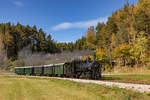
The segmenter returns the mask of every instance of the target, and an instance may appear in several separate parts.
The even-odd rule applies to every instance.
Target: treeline
[[[32,52],[38,52],[55,53],[60,52],[56,45],[56,43],[53,39],[52,41],[51,35],[46,36],[46,33],[41,29],[37,30],[36,26],[31,27],[27,25],[28,26],[24,26],[19,23],[16,24],[18,25],[12,25],[11,23],[8,23],[4,24],[0,24],[0,45],[1,50],[7,51],[6,52],[7,56],[11,59],[17,59],[17,53],[25,47],[31,48]]]
[[[103,63],[111,68],[115,65],[124,66],[150,66],[150,0],[139,0],[137,4],[135,5],[129,5],[128,1],[124,6],[124,8],[120,9],[113,13],[112,14],[108,19],[107,23],[98,23],[98,24],[95,28],[92,26],[88,28],[87,34],[80,39],[78,40],[74,43],[70,42],[71,43],[58,43],[51,38],[51,34],[47,36],[45,32],[41,29],[37,30],[36,26],[30,27],[32,26],[24,26],[18,23],[14,25],[10,23],[2,24],[0,24],[0,48],[6,51],[6,53],[9,59],[13,60],[17,59],[18,52],[24,48],[25,47],[29,48],[34,52],[43,52],[52,54],[55,53],[59,53],[63,51],[86,50],[88,49],[96,52],[96,57],[99,62]]]
[[[75,44],[76,44],[78,49],[84,49],[88,48],[92,50],[96,50],[97,54],[97,59],[101,62],[105,63],[112,67],[113,67],[114,64],[124,66],[135,66],[133,65],[142,66],[149,66],[150,58],[150,0],[139,0],[137,4],[135,5],[129,5],[128,1],[124,6],[124,8],[120,9],[113,13],[111,17],[109,17],[107,23],[100,23],[95,27],[97,28],[91,27],[89,28],[86,35],[81,39],[78,40]]]

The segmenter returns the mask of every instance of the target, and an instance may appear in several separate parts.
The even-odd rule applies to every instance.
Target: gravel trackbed
[[[126,89],[135,91],[145,93],[150,93],[150,85],[138,84],[127,83],[113,82],[101,81],[97,80],[93,80],[79,79],[64,78],[57,78],[59,79],[68,80],[76,82],[89,83],[102,84],[100,85],[112,86],[110,87],[115,86],[119,88],[125,88]]]

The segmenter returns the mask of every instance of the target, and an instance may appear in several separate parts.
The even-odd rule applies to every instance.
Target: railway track
[[[59,79],[68,80],[76,82],[88,83],[92,83],[102,85],[113,87],[123,88],[126,89],[135,91],[143,93],[150,93],[150,85],[140,84],[127,83],[115,82],[105,81],[97,80],[93,80],[79,79],[65,78],[57,78]]]

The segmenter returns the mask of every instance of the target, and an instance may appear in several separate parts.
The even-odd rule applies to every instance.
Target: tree
[[[86,39],[87,38],[83,37],[82,38],[77,40],[74,45],[75,45],[74,48],[75,49],[80,50],[84,50],[88,49],[87,42],[86,44]]]
[[[150,1],[148,0],[139,0],[139,1],[135,7],[134,11],[135,13],[134,17],[135,15],[135,20],[136,22],[135,27],[137,31],[138,34],[139,32],[143,31],[150,34],[150,19],[149,21],[150,17]]]
[[[39,35],[40,47],[40,51],[46,51],[47,49],[47,43],[46,45],[47,42],[45,36],[45,34],[41,28],[39,31]]]
[[[120,59],[118,60],[123,61],[123,66],[126,66],[127,60],[130,56],[131,55],[130,52],[130,48],[131,50],[130,45],[126,44],[123,44],[119,46],[114,49],[113,57],[116,59]]]
[[[88,30],[87,32],[86,39],[87,45],[90,47],[88,48],[95,49],[95,44],[96,40],[94,28],[92,25]]]
[[[97,27],[96,28],[96,32],[97,30],[96,35],[96,46],[100,48],[105,48],[106,42],[105,43],[106,38],[105,25],[104,23],[98,23]]]
[[[149,40],[150,37],[147,37],[145,32],[140,32],[135,41],[133,42],[131,51],[132,55],[132,56],[136,61],[138,65],[139,63],[144,61],[146,55],[145,54],[147,50],[148,52],[149,48],[149,43],[150,45]]]

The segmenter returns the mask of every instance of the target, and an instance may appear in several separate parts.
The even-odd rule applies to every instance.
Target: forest
[[[17,61],[19,59],[18,54],[25,47],[30,49],[32,53],[44,52],[45,53],[53,54],[55,55],[64,51],[68,51],[72,52],[75,50],[88,50],[95,51],[96,53],[96,60],[103,64],[105,68],[110,68],[110,69],[116,66],[128,67],[139,66],[150,68],[150,0],[139,0],[135,5],[129,5],[128,1],[124,6],[124,7],[112,13],[112,14],[109,18],[108,16],[108,21],[105,23],[98,23],[96,27],[93,26],[89,27],[86,33],[83,37],[79,39],[75,42],[65,43],[60,43],[52,39],[52,37],[50,34],[46,33],[41,29],[37,29],[36,25],[32,26],[27,25],[25,26],[20,24],[19,21],[15,26],[14,24],[9,22],[7,23],[1,23],[0,26],[0,65],[1,63],[0,68],[9,68],[9,66],[13,66],[13,62]]]

